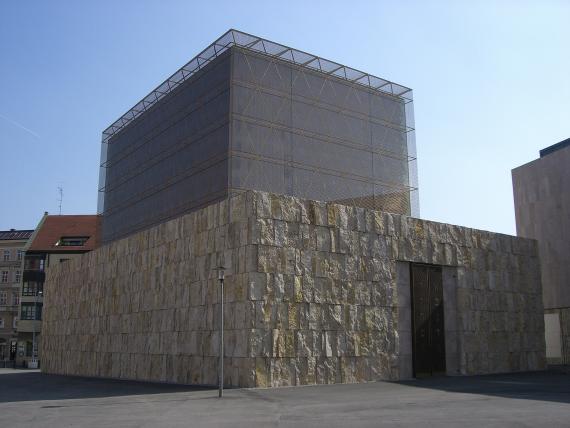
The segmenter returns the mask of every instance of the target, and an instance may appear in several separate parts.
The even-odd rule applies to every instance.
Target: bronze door
[[[441,267],[417,264],[411,264],[411,273],[412,311],[413,353],[414,376],[419,377],[431,376],[437,374],[445,374],[446,370],[445,361],[445,345],[443,299],[442,273]]]

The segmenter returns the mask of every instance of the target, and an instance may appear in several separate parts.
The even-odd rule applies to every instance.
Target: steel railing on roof
[[[176,72],[112,124],[103,133],[103,143],[107,143],[110,138],[151,107],[162,98],[213,60],[233,46],[237,46],[261,53],[312,69],[394,96],[401,98],[406,102],[412,101],[412,89],[335,62],[274,42],[236,30],[230,29]]]

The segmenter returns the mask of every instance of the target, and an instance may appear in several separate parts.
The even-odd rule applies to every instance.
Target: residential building
[[[239,386],[271,386],[403,379],[440,374],[461,375],[544,369],[545,365],[544,324],[537,241],[418,219],[417,190],[411,90],[403,86],[298,50],[231,29],[168,79],[103,133],[99,204],[104,245],[65,264],[51,267],[46,285],[42,370],[48,373],[215,385],[220,354],[220,266],[225,267],[224,383]]]
[[[12,365],[16,357],[17,337],[16,332],[18,321],[21,282],[23,269],[23,261],[24,247],[33,232],[32,230],[19,230],[11,229],[6,231],[0,231],[0,350],[0,367],[10,365]]]
[[[517,235],[538,240],[542,277],[545,320],[546,349],[548,361],[553,364],[570,364],[570,138],[540,151],[540,158],[512,170]]]
[[[95,215],[50,215],[46,212],[28,242],[25,248],[23,276],[21,285],[20,314],[20,320],[18,324],[18,338],[17,365],[29,365],[29,361],[36,356],[41,337],[42,315],[44,303],[43,295],[46,269],[53,266],[77,257],[96,248],[99,241],[99,217]]]

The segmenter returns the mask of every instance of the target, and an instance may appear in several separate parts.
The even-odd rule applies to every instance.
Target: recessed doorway
[[[421,264],[411,264],[412,334],[413,371],[415,378],[446,374],[445,334],[444,319],[443,292],[442,270],[441,266]]]

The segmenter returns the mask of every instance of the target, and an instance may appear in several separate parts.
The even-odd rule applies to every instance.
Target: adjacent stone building
[[[16,359],[17,365],[35,367],[37,359],[42,357],[38,353],[38,345],[41,341],[42,323],[42,314],[44,307],[43,295],[46,269],[50,267],[73,259],[97,247],[99,240],[99,217],[95,215],[50,215],[46,212],[28,241],[24,249],[24,261],[21,285],[21,298],[19,304],[20,320],[18,324],[18,351]],[[29,363],[34,359],[33,366]]]
[[[439,371],[452,375],[534,370],[545,368],[542,299],[536,241],[370,210],[250,191],[116,241],[76,259],[48,269],[42,347],[44,371],[50,373],[198,384],[216,384],[218,353],[218,296],[217,265],[226,266],[225,383],[238,386],[271,386],[403,379]],[[425,270],[441,287],[431,302],[411,293],[426,282],[420,277]],[[420,337],[427,332],[441,335],[443,348],[430,350]],[[442,315],[443,324],[432,318]]]
[[[514,169],[512,173],[517,231],[519,236],[537,239],[542,269],[543,298],[545,312],[546,342],[547,358],[551,364],[570,364],[570,138],[540,151],[540,158]]]

